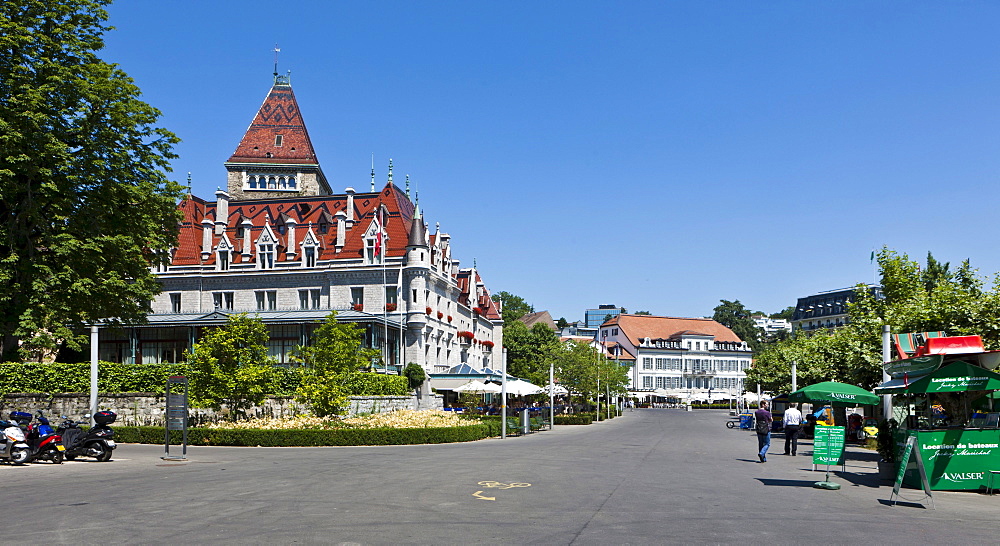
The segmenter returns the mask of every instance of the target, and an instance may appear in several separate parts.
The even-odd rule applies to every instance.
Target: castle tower
[[[403,272],[404,277],[403,284],[406,289],[403,296],[406,302],[406,325],[404,357],[406,363],[413,362],[422,366],[428,374],[431,371],[425,357],[423,330],[427,322],[426,310],[427,306],[426,296],[427,278],[429,271],[430,250],[427,243],[426,228],[419,210],[413,215],[406,250],[406,265]]]
[[[233,154],[225,164],[228,174],[228,193],[234,201],[252,199],[330,195],[332,191],[321,169],[292,90],[288,76],[275,75],[274,84]]]

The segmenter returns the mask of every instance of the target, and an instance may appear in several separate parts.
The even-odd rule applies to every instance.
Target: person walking
[[[766,454],[770,445],[771,426],[773,419],[771,414],[768,409],[768,403],[765,401],[761,401],[758,409],[755,413],[755,425],[758,441],[758,456],[761,463],[766,462]]]
[[[798,408],[798,404],[793,403],[785,410],[783,418],[783,427],[785,434],[785,438],[784,455],[790,455],[795,456],[797,453],[797,443],[799,430],[802,422],[802,415]]]

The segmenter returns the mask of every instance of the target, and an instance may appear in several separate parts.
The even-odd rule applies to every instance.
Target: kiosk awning
[[[959,360],[916,380],[907,382],[903,379],[892,379],[875,388],[876,394],[920,393],[953,392],[989,390],[1000,390],[1000,375],[982,368]]]

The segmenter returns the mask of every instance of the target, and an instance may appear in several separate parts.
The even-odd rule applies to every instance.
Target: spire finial
[[[473,267],[473,269],[477,269],[477,260],[474,256]]]
[[[375,190],[375,180],[374,159],[374,155],[372,152],[371,158],[372,156],[371,163],[371,191],[374,192]]]
[[[417,188],[415,191],[415,216],[419,217],[421,216],[419,204],[419,191]]]
[[[393,180],[393,175],[392,171],[393,167],[392,164],[392,160],[390,157],[389,161],[388,170],[388,184],[392,184]]]
[[[405,191],[407,198],[410,198],[410,183],[409,174],[406,174],[406,178]]]
[[[274,52],[274,70],[273,75],[277,82],[278,72],[278,54],[280,51],[280,49],[276,43],[273,50]]]
[[[187,180],[188,194],[191,195],[192,193],[192,176],[190,170],[187,174]]]

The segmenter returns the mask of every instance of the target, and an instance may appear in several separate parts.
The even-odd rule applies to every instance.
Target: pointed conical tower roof
[[[275,75],[274,84],[234,152],[225,165],[229,173],[229,191],[237,198],[273,197],[296,195],[322,195],[331,193],[330,188],[322,172],[288,77]],[[262,173],[285,176],[285,180],[278,179],[276,187],[268,181],[268,186],[259,176],[251,180],[247,174]],[[271,195],[269,190],[279,190],[280,195]]]

